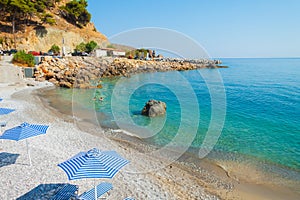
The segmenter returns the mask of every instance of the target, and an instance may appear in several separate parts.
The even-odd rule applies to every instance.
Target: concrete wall
[[[100,57],[107,56],[107,51],[106,50],[98,49],[96,51],[96,57]]]
[[[125,52],[121,51],[113,51],[113,56],[125,56]]]

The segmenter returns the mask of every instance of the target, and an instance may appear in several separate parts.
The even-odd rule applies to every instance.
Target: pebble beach
[[[136,199],[237,199],[297,199],[297,194],[293,195],[283,189],[262,184],[258,185],[254,182],[264,176],[239,164],[238,171],[234,171],[235,163],[211,163],[206,160],[199,161],[195,164],[188,164],[192,158],[188,155],[183,155],[179,160],[170,163],[168,159],[162,157],[157,158],[145,153],[156,148],[139,144],[138,139],[128,139],[128,134],[120,130],[105,130],[91,124],[63,114],[50,107],[38,96],[39,90],[54,86],[48,82],[37,82],[32,79],[24,79],[19,68],[10,63],[10,58],[6,57],[0,63],[0,96],[3,100],[0,107],[16,109],[12,113],[0,116],[0,122],[8,122],[3,130],[12,128],[24,122],[49,125],[48,133],[28,139],[30,153],[32,160],[32,166],[29,165],[28,154],[25,141],[12,141],[8,140],[0,141],[0,153],[18,154],[15,162],[7,158],[0,160],[0,186],[1,190],[0,199],[28,199],[28,193],[35,190],[42,184],[59,184],[66,183],[78,185],[80,194],[92,188],[95,184],[106,181],[113,184],[113,190],[106,195],[107,199],[122,199],[129,197]],[[67,175],[56,165],[83,151],[87,151],[95,147],[104,150],[114,150],[131,162],[123,168],[111,179],[86,179],[69,181]],[[48,199],[55,193],[55,189],[42,195],[38,193],[31,193],[30,199]],[[238,173],[248,174],[249,180],[242,179],[243,175]],[[40,188],[37,192],[41,192]]]
[[[16,109],[16,111],[0,117],[0,121],[7,121],[6,129],[12,128],[24,122],[50,125],[47,134],[28,139],[30,153],[32,160],[32,166],[29,165],[27,150],[25,141],[14,141],[6,140],[0,143],[0,153],[20,154],[15,163],[10,163],[9,159],[1,161],[0,175],[1,175],[0,185],[1,189],[0,199],[15,199],[20,198],[41,184],[52,184],[67,183],[74,184],[79,186],[79,194],[93,187],[94,181],[99,182],[104,181],[111,182],[114,188],[107,197],[107,199],[122,199],[126,197],[132,197],[136,199],[218,199],[215,195],[209,194],[201,185],[199,180],[189,173],[179,167],[164,166],[163,160],[159,160],[150,157],[146,158],[135,149],[123,144],[110,140],[106,136],[101,137],[101,133],[96,136],[78,129],[71,119],[64,119],[58,114],[45,107],[41,101],[35,94],[37,89],[44,88],[52,85],[47,82],[35,82],[34,80],[24,79],[18,75],[18,68],[9,63],[8,58],[2,60],[0,68],[0,93],[2,98],[1,107],[11,108]],[[124,167],[113,179],[107,180],[92,180],[86,179],[73,181],[69,181],[66,175],[57,165],[81,151],[86,151],[95,147],[104,150],[114,150],[130,161],[130,164]],[[143,169],[146,164],[147,167],[152,166],[161,170],[151,172],[143,173]],[[32,197],[32,199],[48,199],[47,195],[42,197]]]

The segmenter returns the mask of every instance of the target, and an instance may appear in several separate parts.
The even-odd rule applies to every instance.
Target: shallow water
[[[300,162],[300,104],[300,59],[222,59],[224,65],[229,65],[228,69],[208,69],[180,72],[172,72],[141,74],[126,78],[105,79],[102,83],[103,89],[81,90],[77,89],[71,90],[57,88],[44,94],[53,106],[69,114],[71,110],[74,117],[96,119],[102,127],[120,128],[133,131],[147,142],[161,147],[168,144],[179,147],[188,147],[190,151],[197,155],[209,128],[212,116],[212,108],[221,109],[222,102],[218,98],[222,91],[222,85],[217,82],[219,72],[223,80],[226,97],[225,119],[223,130],[209,157],[220,160],[241,161],[247,160],[260,165],[263,169],[280,174],[287,178],[299,180]],[[139,114],[148,99],[157,99],[167,103],[167,116],[150,119]],[[207,83],[215,86],[217,90],[209,91]],[[93,100],[93,97],[104,97],[103,101]],[[211,94],[218,92],[218,95]]]

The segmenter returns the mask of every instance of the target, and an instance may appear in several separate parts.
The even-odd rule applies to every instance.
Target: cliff
[[[66,50],[66,53],[73,51],[76,46],[82,42],[86,43],[93,40],[100,46],[105,46],[109,43],[105,35],[97,31],[93,23],[89,23],[81,28],[70,23],[64,19],[61,15],[58,7],[62,5],[69,1],[62,1],[53,8],[47,10],[47,13],[53,16],[54,21],[55,19],[55,24],[51,25],[46,23],[42,23],[40,19],[36,16],[34,16],[29,20],[25,22],[16,21],[16,26],[15,37],[12,33],[12,25],[11,21],[2,19],[0,17],[0,49],[6,50],[14,48],[18,49],[22,49],[26,51],[40,51],[47,52],[53,44],[55,44],[61,47],[64,46]]]

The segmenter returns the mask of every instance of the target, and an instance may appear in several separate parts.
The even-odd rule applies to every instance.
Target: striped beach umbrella
[[[121,168],[129,163],[129,161],[123,158],[115,151],[101,151],[96,148],[94,148],[86,152],[81,152],[76,155],[68,160],[57,165],[64,170],[70,180],[80,179],[87,178],[112,178]],[[97,196],[96,192],[97,190],[95,185],[95,200]]]
[[[13,109],[5,108],[0,108],[0,115],[3,115],[8,114],[16,110]]]
[[[0,137],[0,139],[14,140],[17,141],[21,140],[26,139],[27,150],[30,164],[31,167],[31,160],[27,138],[28,138],[43,134],[47,134],[46,133],[49,126],[45,125],[34,124],[30,124],[25,122],[20,125],[16,127],[6,130]]]

